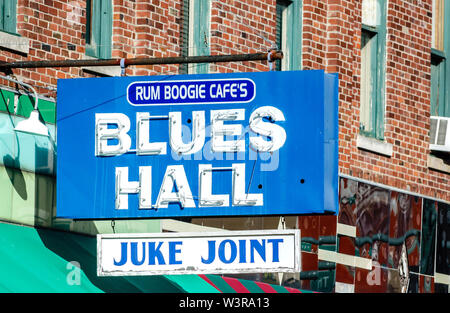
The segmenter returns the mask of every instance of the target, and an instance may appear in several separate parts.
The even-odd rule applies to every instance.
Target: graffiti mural
[[[436,224],[437,214],[437,205],[436,201],[425,199],[423,207],[422,226],[422,243],[421,251],[420,270],[420,274],[430,275],[434,275],[435,245]]]
[[[422,198],[393,191],[391,192],[390,215],[389,253],[388,264],[390,268],[398,269],[403,244],[406,244],[409,271],[418,273],[419,271],[420,239]]]
[[[436,252],[436,272],[448,275],[450,274],[450,205],[442,203],[439,203],[438,206],[437,225]]]
[[[339,213],[336,218],[320,216],[300,216],[298,225],[302,232],[302,252],[303,268],[300,274],[300,284],[302,288],[325,292],[350,292],[361,293],[374,292],[445,293],[449,292],[450,272],[450,205],[404,192],[373,185],[348,178],[341,177],[339,185]],[[327,254],[326,260],[319,259],[324,248],[337,254]],[[339,231],[339,227],[344,227],[345,231]],[[330,255],[334,256],[335,260],[330,260]]]
[[[357,237],[356,242],[357,254],[362,257],[372,258],[373,264],[387,267],[388,256],[389,216],[390,192],[384,189],[361,183],[358,185],[357,202],[356,223]]]
[[[305,215],[297,217],[297,223],[291,222],[291,227],[301,229],[301,246],[302,268],[299,275],[285,275],[271,274],[250,278],[270,283],[280,283],[284,286],[328,293],[444,293],[449,293],[450,271],[450,205],[409,193],[373,185],[369,183],[341,177],[339,183],[339,215]],[[273,222],[270,227],[277,227]]]

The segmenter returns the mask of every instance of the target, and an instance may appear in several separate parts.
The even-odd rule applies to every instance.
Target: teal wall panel
[[[49,137],[37,136],[14,131],[14,126],[20,121],[25,118],[0,112],[0,164],[10,167],[20,169],[31,172],[36,172],[41,174],[54,175],[56,163],[56,129],[55,125],[47,124],[50,135]]]
[[[14,163],[15,148],[17,139],[14,130],[13,132],[14,122],[14,117],[10,115],[6,114],[0,113],[0,163],[7,166],[14,167],[15,161]]]
[[[35,225],[47,227],[51,227],[53,209],[55,205],[54,189],[55,183],[55,178],[45,175],[35,175]]]
[[[0,207],[0,220],[11,220],[12,195],[13,188],[10,176],[12,171],[2,166],[0,166],[0,200],[1,198]]]
[[[36,185],[35,178],[35,174],[29,172],[17,170],[13,170],[13,181],[12,181],[14,189],[12,195],[11,220],[20,223],[30,225],[34,225],[35,219],[35,189]]]
[[[8,221],[22,224],[51,227],[52,217],[55,205],[54,189],[55,183],[55,178],[51,176],[37,174],[9,167],[0,166],[0,220]]]

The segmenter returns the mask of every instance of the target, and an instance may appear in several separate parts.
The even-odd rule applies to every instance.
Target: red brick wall
[[[315,0],[303,0],[303,10],[302,33],[303,38],[302,43],[302,61],[304,69],[325,69],[326,65],[326,52],[324,48],[327,44],[327,6],[325,1]]]
[[[85,1],[44,1],[18,0],[17,11],[17,32],[22,36],[30,39],[30,49],[28,55],[1,52],[2,60],[8,61],[21,60],[45,60],[68,59],[79,59],[84,53],[84,40],[81,35],[85,32],[85,9],[81,8],[85,6]],[[36,69],[14,70],[13,73],[27,81],[31,81],[39,85],[50,86],[55,86],[58,78],[80,76],[81,70],[77,68],[66,68],[62,69],[48,68]]]
[[[427,168],[430,97],[431,0],[413,1],[388,0],[387,27],[386,90],[385,141],[393,145],[393,156],[388,157],[361,150],[356,147],[356,138],[359,131],[361,6],[361,0],[303,0],[302,62],[304,69],[323,69],[329,72],[338,72],[340,81],[339,101],[339,168],[341,173],[445,200],[450,201],[449,175]],[[30,53],[26,55],[0,49],[0,61],[33,60],[82,59],[85,49],[86,17],[85,0],[18,0],[17,30],[21,35],[30,39]],[[114,0],[112,58],[153,57],[180,56],[180,35],[182,20],[182,0]],[[211,54],[228,54],[265,52],[270,45],[264,38],[275,42],[275,0],[211,0],[211,29],[209,46]],[[78,68],[44,68],[15,70],[14,74],[25,81],[48,87],[55,87],[58,78],[93,76]],[[268,71],[267,61],[210,64],[210,72]],[[127,75],[178,74],[178,65],[162,66],[136,66],[127,68]],[[48,93],[48,89],[39,89],[40,93]]]
[[[180,52],[180,20],[182,19],[181,10],[181,1],[154,1],[136,0],[134,38],[132,46],[134,47],[132,54],[128,54],[127,57],[170,57],[179,56]],[[178,71],[178,65],[169,65],[167,66],[138,66],[128,72],[127,75],[145,75],[166,73],[175,75]],[[115,1],[128,3],[130,1]]]
[[[245,0],[212,0],[211,7],[211,28],[210,51],[212,55],[231,54],[240,54],[266,52],[271,46],[271,42],[275,42],[276,10],[276,0],[249,1]],[[267,71],[268,67],[266,62],[238,62],[236,63],[220,63],[215,65],[211,65],[210,69],[214,72],[238,72],[261,71]]]
[[[42,0],[38,1],[18,0],[17,13],[17,32],[22,36],[30,39],[30,52],[26,55],[0,49],[0,59],[8,62],[24,60],[44,60],[83,59],[85,52],[86,17],[86,0]],[[113,1],[112,58],[157,57],[179,56],[181,8],[181,0],[174,1],[118,0]],[[56,80],[60,78],[77,77],[89,77],[93,75],[85,72],[80,68],[43,68],[41,69],[26,69],[13,71],[15,75],[37,85],[56,86]],[[127,68],[126,75],[145,75],[165,73],[177,74],[178,70],[178,64],[168,66],[136,66]]]
[[[389,157],[358,149],[356,145],[356,139],[359,129],[360,73],[361,1],[351,0],[335,0],[323,1],[305,0],[303,8],[303,69],[323,69],[329,72],[338,72],[340,81],[339,98],[339,158],[339,167],[341,173],[437,198],[450,201],[450,175],[428,168],[427,161],[429,153],[430,81],[430,58],[432,22],[431,13],[431,1],[410,1],[388,0],[387,25],[385,132],[385,141],[393,145],[393,156]]]
[[[448,181],[449,176],[440,174],[427,168],[430,116],[430,57],[432,16],[426,13],[431,12],[431,1],[397,1],[389,1],[388,12],[388,45],[386,73],[387,77],[386,118],[386,136],[394,148],[393,159],[390,163],[387,172],[390,181],[399,187],[405,189],[409,188],[414,191],[450,200],[450,185]]]

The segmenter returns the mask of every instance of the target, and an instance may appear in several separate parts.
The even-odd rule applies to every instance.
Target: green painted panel
[[[47,123],[56,124],[56,103],[52,101],[41,99],[39,99],[38,106],[39,111],[43,120]]]
[[[443,72],[445,69],[445,60],[438,57],[432,55],[431,64],[431,112],[430,110],[432,116],[438,116],[443,113],[441,112],[445,106],[444,102],[445,100],[445,72]]]
[[[361,125],[360,132],[364,135],[382,140],[384,139],[384,127],[385,97],[385,75],[386,59],[385,55],[386,47],[386,10],[387,12],[386,0],[377,0],[381,9],[380,16],[380,21],[379,25],[375,27],[363,25],[361,43],[361,49],[370,42],[370,65],[371,87],[370,91],[371,105],[363,109],[370,110],[370,114],[371,118],[370,125]],[[361,111],[361,115],[363,116],[365,112]]]
[[[302,36],[301,34],[302,30],[302,0],[296,0],[290,1],[284,0],[277,0],[276,7],[276,42],[278,49],[282,50],[284,54],[283,62],[279,60],[275,62],[275,66],[276,70],[301,70]]]
[[[287,57],[288,51],[286,51],[283,46],[284,42],[283,41],[283,24],[288,25],[287,21],[283,18],[283,11],[287,9],[286,8],[290,4],[285,1],[276,0],[276,41],[275,43],[279,50],[285,50],[284,52],[285,56],[283,57]],[[281,60],[277,60],[276,62],[275,60],[275,69],[278,71],[282,70],[282,65],[281,67],[282,62]]]
[[[106,59],[111,58],[112,23],[112,5],[111,0],[100,0],[96,1],[92,0],[87,0],[87,33],[86,55],[88,55],[97,58]]]
[[[5,4],[8,0],[0,0],[0,30],[4,30],[5,19],[4,16],[5,10],[4,8]]]
[[[101,27],[100,34],[101,38],[100,40],[101,44],[99,48],[99,58],[103,59],[107,59],[111,58],[111,53],[112,31],[112,0],[102,0],[101,3]]]
[[[86,55],[94,57],[99,57],[98,52],[98,45],[100,45],[100,25],[101,27],[100,18],[100,2],[102,1],[87,0],[87,30],[86,37],[87,35],[86,42]]]
[[[301,61],[302,48],[302,0],[294,0],[292,4],[288,8],[289,10],[287,16],[288,22],[291,29],[287,31],[288,40],[290,41],[290,45],[289,66],[289,70],[302,70],[302,59]]]
[[[54,124],[56,123],[56,106],[55,102],[43,99],[38,99],[38,107],[41,118],[44,122]],[[27,95],[21,95],[19,98],[19,102],[17,110],[17,115],[26,117],[30,117],[29,116],[35,105],[35,98]]]
[[[189,10],[189,4],[190,0],[183,0],[182,2],[182,6],[181,15],[182,21],[180,33],[180,39],[181,43],[180,54],[181,57],[187,57],[189,54],[189,17],[190,19]],[[179,74],[188,74],[188,70],[189,64],[185,63],[179,65]]]
[[[28,117],[33,109],[34,109],[35,101],[34,97],[26,95],[20,95],[19,98],[19,103],[17,109],[17,115],[21,116]]]
[[[444,98],[441,103],[439,110],[439,115],[442,116],[450,117],[450,90],[448,81],[450,77],[450,62],[444,59],[445,64],[441,65],[442,69],[440,72],[440,83],[444,86],[442,89],[442,93],[444,93]],[[448,34],[450,34],[450,5],[445,5],[444,8],[445,12],[444,13],[444,34],[445,32],[444,39],[444,55],[447,59],[450,52],[450,39]],[[433,111],[431,111],[431,112],[433,116]]]
[[[2,111],[12,113],[14,112],[14,93],[10,91],[0,89],[0,111]]]
[[[210,20],[211,0],[205,0],[203,1],[194,1],[194,14],[193,18],[194,24],[193,35],[192,33],[194,44],[194,55],[198,56],[201,55],[210,55],[210,49],[209,45],[210,41]],[[203,73],[209,73],[209,64],[205,64],[197,64],[194,68],[194,73],[198,74]]]
[[[0,0],[0,30],[10,33],[15,34],[16,32],[16,16],[17,0]]]
[[[17,115],[27,117],[31,114],[30,113],[34,108],[34,97],[27,95],[20,95],[9,90],[0,89],[0,112],[5,112],[9,113],[14,114],[14,99],[16,94],[19,98],[17,110]],[[38,107],[42,120],[47,123],[56,124],[56,102],[45,99],[40,98],[38,101]]]
[[[378,0],[381,8],[381,23],[379,27],[377,38],[377,51],[376,55],[377,59],[377,65],[376,74],[377,80],[376,89],[373,90],[376,95],[376,118],[376,138],[382,140],[384,139],[384,129],[385,131],[384,123],[385,101],[385,87],[386,49],[386,37],[387,31],[386,24],[387,0]]]
[[[5,0],[3,5],[3,21],[2,30],[3,30],[9,33],[16,33],[16,16],[17,4],[17,0]]]

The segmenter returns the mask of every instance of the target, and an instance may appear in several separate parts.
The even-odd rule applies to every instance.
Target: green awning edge
[[[221,293],[217,289],[212,286],[203,279],[197,275],[192,274],[190,275],[164,275],[164,277],[168,279],[174,283],[179,286],[188,293]]]

